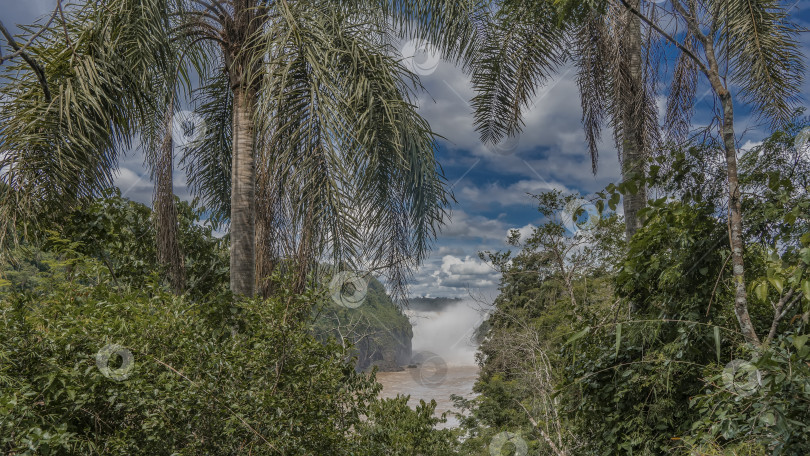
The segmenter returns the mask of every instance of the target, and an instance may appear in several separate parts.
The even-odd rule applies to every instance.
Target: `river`
[[[437,404],[435,415],[439,416],[444,412],[451,412],[456,411],[449,397],[454,394],[469,398],[475,397],[472,389],[477,377],[479,370],[477,366],[448,366],[444,378],[440,381],[425,381],[421,379],[425,372],[419,372],[419,369],[409,369],[399,372],[381,372],[377,373],[377,380],[384,386],[380,396],[384,398],[393,398],[399,394],[410,395],[408,405],[414,409],[422,399],[428,402],[432,399],[436,400]],[[459,423],[456,417],[448,413],[446,423],[438,424],[438,428],[456,427]],[[429,373],[429,377],[435,377],[434,373]]]
[[[473,388],[479,369],[475,362],[475,355],[477,348],[473,340],[474,331],[484,319],[486,314],[477,303],[463,301],[438,311],[410,310],[406,311],[413,325],[413,363],[418,367],[411,367],[399,372],[378,372],[377,379],[384,386],[380,396],[386,398],[393,398],[399,394],[410,395],[409,406],[416,407],[421,399],[428,402],[432,399],[437,401],[436,415],[455,411],[450,396],[454,394],[470,399],[474,397]],[[448,413],[447,422],[438,426],[442,428],[458,426],[459,422],[454,416]]]

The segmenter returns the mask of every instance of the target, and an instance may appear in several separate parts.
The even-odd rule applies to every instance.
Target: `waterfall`
[[[406,311],[413,326],[413,354],[424,352],[436,353],[449,366],[475,366],[475,355],[477,347],[475,340],[475,333],[477,328],[486,317],[485,311],[480,304],[471,300],[459,300],[433,310],[427,310],[423,308],[413,308]]]

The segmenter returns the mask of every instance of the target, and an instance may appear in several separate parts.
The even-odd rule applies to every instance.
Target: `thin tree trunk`
[[[747,295],[744,276],[743,239],[743,232],[741,206],[741,193],[738,178],[736,150],[733,121],[733,105],[731,96],[727,89],[723,89],[719,94],[723,112],[722,134],[726,157],[729,192],[729,221],[731,256],[735,295],[734,309],[742,333],[746,341],[756,346],[760,346],[760,341],[756,333],[747,308]]]
[[[255,96],[251,90],[237,86],[234,90],[233,109],[233,137],[230,233],[231,250],[230,255],[230,282],[231,290],[235,295],[254,296],[255,282],[255,179],[254,144],[254,127],[252,115],[255,101]]]
[[[721,130],[727,167],[728,190],[729,232],[731,252],[732,269],[734,282],[735,296],[734,310],[742,333],[747,342],[759,347],[761,343],[756,333],[747,308],[747,295],[744,274],[744,261],[743,252],[744,248],[741,206],[741,194],[738,177],[737,162],[737,156],[734,128],[733,102],[731,94],[722,82],[719,67],[711,40],[704,38],[703,42],[709,66],[708,77],[713,88],[721,102],[723,116]]]
[[[173,291],[178,294],[182,292],[185,287],[185,271],[183,257],[178,240],[178,224],[177,211],[173,191],[173,146],[172,135],[173,107],[171,103],[166,112],[164,121],[165,135],[159,153],[155,171],[155,193],[153,199],[153,210],[155,214],[157,255],[159,264],[167,271],[167,277]]]
[[[626,237],[628,242],[632,236],[643,224],[643,220],[638,216],[638,212],[647,206],[647,189],[644,180],[645,160],[643,123],[644,109],[644,91],[642,73],[642,38],[640,20],[637,16],[628,12],[628,21],[626,33],[626,48],[629,54],[628,83],[626,87],[630,93],[618,95],[630,97],[623,104],[623,122],[624,131],[622,149],[622,176],[624,182],[633,181],[637,191],[633,193],[624,193],[623,198],[623,205],[626,228]],[[639,9],[640,0],[628,0],[634,8]]]

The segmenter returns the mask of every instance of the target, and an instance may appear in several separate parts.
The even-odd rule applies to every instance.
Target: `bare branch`
[[[5,37],[9,44],[15,52],[7,56],[0,56],[0,64],[7,60],[20,56],[26,61],[36,74],[45,96],[45,99],[50,102],[52,99],[43,67],[25,51],[42,32],[47,29],[61,9],[61,0],[57,0],[57,5],[49,20],[42,26],[40,30],[31,37],[24,45],[20,46],[16,41],[9,31],[5,27],[1,20],[0,23],[0,32]]]
[[[776,303],[774,318],[768,335],[763,345],[767,345],[774,339],[779,324],[795,305],[801,301],[802,295],[801,293],[796,293],[797,289],[791,289]]]
[[[620,0],[621,2],[630,12],[638,17],[649,26],[655,30],[663,37],[674,45],[685,54],[695,61],[701,71],[708,77],[709,75],[708,70],[702,61],[690,50],[665,31],[634,8],[625,0]]]
[[[23,56],[25,49],[31,45],[35,39],[39,37],[42,33],[52,22],[60,10],[61,12],[61,0],[57,0],[57,5],[49,20],[41,27],[39,31],[32,36],[24,45],[20,46],[18,45],[11,34],[10,34],[1,21],[0,22],[0,30],[7,40],[9,44],[15,51],[15,52],[7,56],[0,55],[0,65],[6,60],[10,60],[18,56]]]

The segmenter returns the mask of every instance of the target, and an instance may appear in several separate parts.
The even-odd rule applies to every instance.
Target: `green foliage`
[[[422,399],[414,411],[407,406],[408,396],[399,396],[393,399],[383,399],[370,404],[367,417],[357,428],[360,439],[359,444],[364,454],[373,455],[434,455],[438,456],[457,454],[455,450],[457,445],[453,432],[447,429],[439,430],[433,428],[444,419],[433,417],[437,402],[425,403]]]
[[[559,413],[562,404],[553,391],[561,378],[567,359],[560,357],[560,348],[576,329],[581,321],[590,320],[595,312],[606,312],[612,305],[611,271],[621,248],[623,227],[616,216],[596,208],[607,209],[602,199],[592,204],[581,200],[578,195],[566,195],[554,191],[536,195],[538,210],[547,219],[524,240],[514,231],[509,241],[513,246],[522,248],[519,252],[483,252],[479,255],[502,272],[501,292],[494,302],[495,308],[485,324],[486,333],[479,348],[479,358],[483,368],[474,389],[480,395],[471,401],[457,400],[458,404],[472,412],[462,423],[471,436],[462,443],[466,454],[488,454],[487,449],[494,436],[503,431],[514,432],[524,437],[531,454],[545,454],[551,450],[533,420],[563,448],[573,448],[565,417]]]
[[[575,433],[592,436],[586,440],[589,454],[659,454],[668,450],[686,433],[697,416],[695,410],[689,408],[689,398],[702,388],[702,367],[716,361],[715,326],[720,327],[724,343],[737,339],[729,311],[730,293],[724,289],[716,297],[713,285],[724,263],[724,256],[715,248],[725,237],[724,227],[713,217],[710,208],[658,201],[651,205],[645,226],[633,237],[621,268],[615,276],[616,295],[632,305],[632,314],[596,328],[584,337],[564,348],[562,353],[569,362],[562,386],[567,410],[572,416]]]
[[[28,283],[44,275],[58,274],[60,270],[52,268],[56,260],[65,261],[78,255],[85,255],[96,259],[104,266],[116,285],[139,288],[163,276],[156,252],[156,233],[152,211],[147,206],[121,197],[120,192],[116,189],[78,209],[72,211],[55,221],[43,237],[45,242],[27,244],[13,253],[14,261],[7,264],[0,272],[13,287],[34,288],[37,283]],[[206,210],[188,202],[178,200],[178,242],[183,253],[187,280],[187,294],[193,299],[221,290],[227,285],[228,275],[227,238],[219,239],[213,236],[211,227],[201,223]]]
[[[751,364],[755,371],[746,373],[733,381],[740,384],[728,387],[728,371],[710,367],[706,372],[708,387],[703,393],[693,399],[692,404],[701,416],[693,425],[694,442],[698,444],[705,444],[719,441],[728,446],[751,441],[771,455],[787,455],[808,454],[810,450],[810,429],[806,426],[810,419],[810,347],[807,342],[809,337],[806,333],[802,335],[790,334],[779,337],[764,354],[750,353],[753,357]]]
[[[348,360],[355,351],[350,342],[337,344],[330,321],[316,321],[319,338],[313,334],[312,316],[315,310],[338,307],[315,290],[293,295],[287,281],[275,276],[271,299],[237,302],[224,291],[228,276],[227,241],[212,237],[211,228],[199,224],[203,210],[179,202],[179,236],[190,286],[182,296],[174,296],[161,280],[154,250],[154,229],[149,208],[114,193],[66,216],[37,244],[25,244],[14,252],[18,262],[3,266],[4,283],[0,285],[0,441],[1,454],[302,454],[405,455],[428,454],[433,446],[448,455],[455,446],[455,437],[448,431],[436,431],[435,404],[424,404],[415,411],[406,407],[407,397],[378,402],[379,387],[372,374],[360,374]],[[372,278],[364,306],[356,311],[375,332],[376,350],[384,352],[397,344],[383,325],[401,332],[410,353],[411,329],[407,319],[385,293],[382,284]],[[130,371],[120,352],[109,358],[110,378],[98,367],[96,359],[102,348],[113,345],[125,347],[134,362]]]
[[[376,402],[380,387],[371,376],[355,372],[354,366],[345,362],[347,351],[332,341],[320,341],[311,335],[307,322],[318,296],[312,292],[293,296],[279,283],[279,294],[270,299],[236,302],[227,294],[212,295],[199,302],[172,295],[153,280],[145,280],[140,288],[115,286],[107,267],[97,260],[77,253],[73,260],[52,265],[61,272],[41,277],[36,286],[6,290],[0,298],[0,452],[12,454],[356,454],[427,454],[431,447],[450,449],[455,441],[447,431],[434,431],[433,403],[413,410],[403,406],[407,398]],[[110,376],[97,366],[101,348],[114,344],[124,348],[133,356],[130,365],[124,355],[109,357]]]
[[[649,202],[649,207],[639,214],[646,222],[626,246],[597,241],[589,254],[590,262],[578,263],[576,256],[560,255],[577,242],[576,236],[566,236],[556,218],[566,207],[566,199],[549,192],[538,197],[540,212],[549,220],[524,242],[513,236],[513,245],[523,247],[519,254],[485,252],[482,256],[503,269],[503,280],[481,349],[482,375],[475,389],[482,394],[472,401],[458,401],[471,411],[463,422],[471,436],[463,445],[473,454],[485,454],[487,439],[502,429],[524,434],[538,454],[559,454],[546,445],[546,436],[578,455],[648,454],[779,455],[807,454],[810,437],[807,432],[810,371],[807,328],[810,317],[810,233],[807,155],[794,147],[795,137],[808,121],[799,119],[784,132],[776,132],[757,147],[743,153],[740,164],[746,248],[744,252],[751,318],[765,346],[761,350],[745,345],[734,311],[734,292],[729,258],[722,162],[713,143],[696,144],[651,161],[647,184],[668,196]],[[617,207],[619,195],[631,189],[610,185],[594,204],[599,210]],[[735,368],[741,363],[752,367],[741,374]],[[549,260],[567,258],[562,267]],[[606,228],[602,239],[615,239]]]

